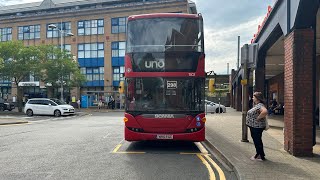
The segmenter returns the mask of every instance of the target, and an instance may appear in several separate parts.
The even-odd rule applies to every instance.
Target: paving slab
[[[283,139],[283,132],[281,126],[278,127],[281,122],[278,118],[271,128],[263,133],[263,141],[267,160],[263,162],[254,161],[250,160],[250,157],[255,154],[255,150],[253,142],[250,135],[250,131],[248,129],[248,143],[241,142],[242,132],[242,117],[241,112],[238,112],[231,108],[227,108],[227,113],[217,114],[207,114],[206,131],[206,141],[204,144],[211,146],[221,159],[225,161],[225,163],[230,165],[237,175],[239,179],[247,180],[248,179],[320,179],[320,175],[319,171],[320,167],[320,151],[315,150],[320,146],[318,138],[317,141],[317,146],[314,147],[314,157],[295,157],[283,150],[283,142],[280,141]]]

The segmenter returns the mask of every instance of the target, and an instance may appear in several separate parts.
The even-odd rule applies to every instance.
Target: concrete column
[[[314,68],[312,64],[313,56],[314,31],[311,29],[296,29],[287,36],[284,41],[285,55],[284,82],[284,103],[285,107],[284,122],[285,131],[284,136],[284,149],[294,156],[311,156],[313,151],[312,133],[313,119],[312,113],[313,111],[313,96],[312,69]]]

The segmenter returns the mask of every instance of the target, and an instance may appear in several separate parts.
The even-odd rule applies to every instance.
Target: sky
[[[277,0],[193,0],[196,4],[198,12],[202,14],[204,19],[205,46],[206,60],[206,72],[213,71],[218,74],[227,74],[228,64],[229,62],[229,74],[232,69],[237,69],[237,60],[238,36],[240,36],[240,47],[244,44],[248,43],[249,44],[254,35],[257,31],[258,25],[261,23],[267,12],[268,6],[273,6]],[[0,5],[8,5],[43,1],[41,0],[0,0]]]

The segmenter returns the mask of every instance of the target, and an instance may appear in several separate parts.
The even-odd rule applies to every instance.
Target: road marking
[[[144,154],[147,152],[132,151],[118,151],[122,145],[122,143],[124,140],[123,138],[117,146],[116,146],[112,152],[112,153],[117,154]]]
[[[120,145],[117,145],[113,151],[113,153],[116,153],[122,145],[123,144],[118,144]]]
[[[11,124],[1,124],[0,126],[19,126],[23,125],[32,124],[28,122],[27,123],[23,123]]]
[[[144,154],[147,152],[142,152],[136,151],[138,152],[132,151],[119,151],[118,153],[118,151],[122,145],[123,144],[118,144],[114,149],[112,152],[112,153],[117,154]]]
[[[204,146],[199,142],[195,142],[194,144],[196,145],[201,152],[201,153],[206,154],[208,154],[208,152]]]
[[[224,173],[220,167],[207,155],[204,155],[214,167],[218,172],[220,179],[221,180],[226,180],[225,174]]]
[[[212,180],[216,180],[216,178],[213,170],[209,163],[207,162],[205,158],[204,158],[199,154],[197,154],[197,156],[202,162],[206,167],[208,169],[209,175],[209,179]]]

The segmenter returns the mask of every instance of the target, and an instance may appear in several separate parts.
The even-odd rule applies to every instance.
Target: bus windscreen
[[[156,113],[162,112],[183,113],[198,113],[204,111],[204,78],[173,78],[153,77],[148,78],[127,78],[126,103],[126,112],[133,112]]]
[[[203,52],[203,34],[202,21],[198,19],[186,18],[180,18],[176,17],[174,18],[169,18],[139,19],[133,20],[128,22],[127,43],[127,53],[144,52],[168,52],[170,51],[175,52],[179,51],[190,52]]]

